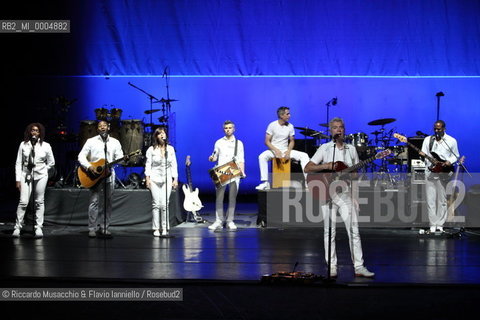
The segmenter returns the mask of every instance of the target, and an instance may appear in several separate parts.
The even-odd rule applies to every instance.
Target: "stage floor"
[[[45,226],[43,239],[31,239],[27,236],[19,239],[10,238],[13,223],[7,223],[1,226],[0,248],[1,252],[0,274],[5,278],[19,278],[106,279],[114,281],[131,280],[154,281],[169,280],[259,281],[263,275],[284,271],[292,271],[295,264],[297,271],[309,272],[322,276],[326,275],[323,244],[323,228],[291,228],[285,229],[256,227],[254,221],[257,216],[245,213],[237,215],[238,231],[221,230],[213,232],[207,228],[208,224],[183,223],[171,230],[173,238],[165,239],[153,237],[150,231],[130,229],[126,227],[112,227],[113,239],[88,238],[86,227]],[[383,284],[480,284],[480,235],[478,230],[465,230],[459,238],[448,234],[436,235],[418,235],[418,229],[396,229],[362,228],[361,233],[365,265],[377,274],[374,279],[355,278],[348,248],[348,238],[345,231],[339,227],[337,237],[337,253],[339,262],[338,283],[378,285]],[[455,234],[458,230],[446,230]],[[208,220],[213,221],[212,217],[204,216]]]
[[[130,226],[112,227],[113,239],[88,238],[86,226],[45,225],[43,239],[33,239],[26,236],[19,239],[12,239],[13,221],[9,218],[0,223],[0,287],[8,288],[183,288],[183,302],[126,301],[93,303],[81,302],[40,303],[31,302],[38,314],[48,314],[49,319],[78,319],[105,317],[116,319],[135,319],[141,314],[146,318],[193,319],[342,319],[355,317],[361,319],[375,319],[381,316],[391,319],[432,318],[445,319],[476,311],[480,292],[480,229],[467,229],[462,234],[454,229],[446,229],[451,234],[433,235],[418,235],[418,228],[361,228],[365,265],[377,275],[372,279],[354,277],[346,232],[340,227],[337,232],[338,278],[332,283],[321,280],[311,284],[265,284],[260,281],[262,276],[282,271],[291,272],[298,261],[297,271],[310,272],[321,277],[326,277],[323,243],[323,228],[264,228],[256,226],[256,203],[239,203],[236,217],[237,231],[209,231],[208,224],[183,223],[171,229],[174,238],[164,239],[152,237],[151,231]],[[18,319],[19,312],[28,302],[3,302],[2,319]],[[214,222],[213,203],[206,203],[202,216],[210,222]]]

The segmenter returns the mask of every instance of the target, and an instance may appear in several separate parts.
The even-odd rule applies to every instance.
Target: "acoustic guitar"
[[[182,189],[185,195],[184,204],[184,208],[187,212],[191,212],[196,222],[202,222],[203,218],[197,215],[197,211],[199,211],[203,206],[201,201],[198,196],[199,192],[198,188],[193,189],[191,174],[191,170],[190,166],[191,166],[190,156],[187,156],[185,166],[186,164],[187,184],[182,185]]]
[[[334,170],[325,170],[315,173],[311,173],[307,175],[307,184],[314,198],[322,202],[326,202],[330,200],[331,196],[329,190],[330,185],[333,181],[338,180],[347,175],[356,171],[371,162],[377,159],[381,159],[386,157],[392,153],[391,149],[386,149],[369,158],[349,167],[342,161],[336,161],[334,164]],[[318,181],[320,181],[324,188],[320,188]]]
[[[446,161],[440,158],[435,152],[431,152],[432,156],[428,156],[426,153],[424,157],[428,159],[432,164],[428,169],[432,172],[435,173],[453,173],[454,169],[452,165],[448,166],[443,165]],[[401,135],[397,133],[394,133],[394,137],[401,141],[402,142],[407,143],[409,147],[413,148],[415,150],[419,153],[423,153],[420,149],[410,142],[408,140],[406,137]]]
[[[127,160],[131,157],[137,155],[141,155],[141,150],[137,150],[121,158],[109,163],[107,163],[105,159],[101,159],[95,162],[91,162],[90,165],[94,168],[93,172],[90,171],[82,166],[79,167],[77,171],[78,176],[81,186],[85,188],[91,188],[97,185],[102,179],[110,176],[111,172],[110,168],[114,165],[124,160]]]

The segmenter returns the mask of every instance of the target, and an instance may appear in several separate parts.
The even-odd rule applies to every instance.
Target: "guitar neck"
[[[186,172],[187,178],[187,182],[190,188],[190,190],[193,190],[193,187],[191,175],[190,165],[189,165],[187,166],[186,167]]]
[[[433,164],[437,164],[438,162],[438,160],[426,154],[425,153],[425,158],[426,158]],[[418,147],[411,143],[412,142],[407,141],[408,146],[409,146],[415,150],[419,153],[422,152]]]
[[[341,171],[343,175],[344,174],[350,173],[359,169],[376,159],[376,155],[374,156],[373,156],[356,164]]]

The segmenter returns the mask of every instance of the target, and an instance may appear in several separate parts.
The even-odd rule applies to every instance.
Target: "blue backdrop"
[[[93,1],[78,2],[69,8],[77,53],[68,59],[65,68],[43,81],[46,88],[30,97],[37,100],[44,96],[62,94],[77,101],[70,110],[68,122],[71,130],[78,131],[80,120],[95,119],[94,109],[105,106],[123,109],[122,119],[138,119],[151,122],[144,112],[150,108],[148,96],[127,84],[132,83],[158,98],[167,98],[166,82],[162,75],[167,71],[169,78],[169,93],[176,118],[174,133],[179,162],[183,162],[186,155],[191,155],[194,184],[206,191],[214,191],[207,172],[213,165],[207,161],[215,140],[222,137],[222,121],[229,119],[237,123],[237,136],[246,144],[247,177],[241,192],[250,192],[259,181],[258,156],[265,148],[263,141],[267,124],[276,118],[275,110],[282,105],[291,107],[293,125],[321,130],[319,123],[326,122],[326,101],[338,96],[338,104],[330,108],[330,117],[339,116],[347,120],[347,133],[364,132],[370,134],[381,127],[366,125],[370,121],[382,118],[396,118],[385,127],[412,137],[418,130],[429,133],[436,118],[437,92],[442,91],[440,117],[447,122],[447,132],[458,139],[461,153],[467,156],[467,165],[471,171],[479,171],[477,124],[479,119],[480,59],[480,1],[436,0],[417,1],[413,0],[370,1],[352,0],[257,0]],[[160,113],[155,113],[153,120],[157,123]],[[39,81],[31,78],[31,87]],[[185,179],[181,166],[181,179]]]

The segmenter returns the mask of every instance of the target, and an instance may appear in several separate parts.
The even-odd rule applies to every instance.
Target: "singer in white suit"
[[[15,226],[12,236],[19,237],[23,224],[24,216],[33,190],[34,193],[35,223],[35,237],[43,237],[43,232],[42,230],[44,218],[44,196],[48,178],[48,170],[54,166],[55,162],[52,150],[50,144],[44,141],[45,133],[45,129],[43,125],[39,123],[31,123],[26,128],[24,134],[24,139],[20,144],[17,155],[15,168],[16,186],[20,193],[20,198],[16,213],[17,215]]]
[[[160,127],[155,130],[153,137],[153,145],[149,147],[146,153],[146,162],[145,166],[146,186],[151,191],[152,199],[152,223],[153,235],[156,237],[168,235],[170,227],[167,212],[172,189],[176,189],[178,185],[178,169],[175,151],[173,147],[168,144],[166,128]]]

